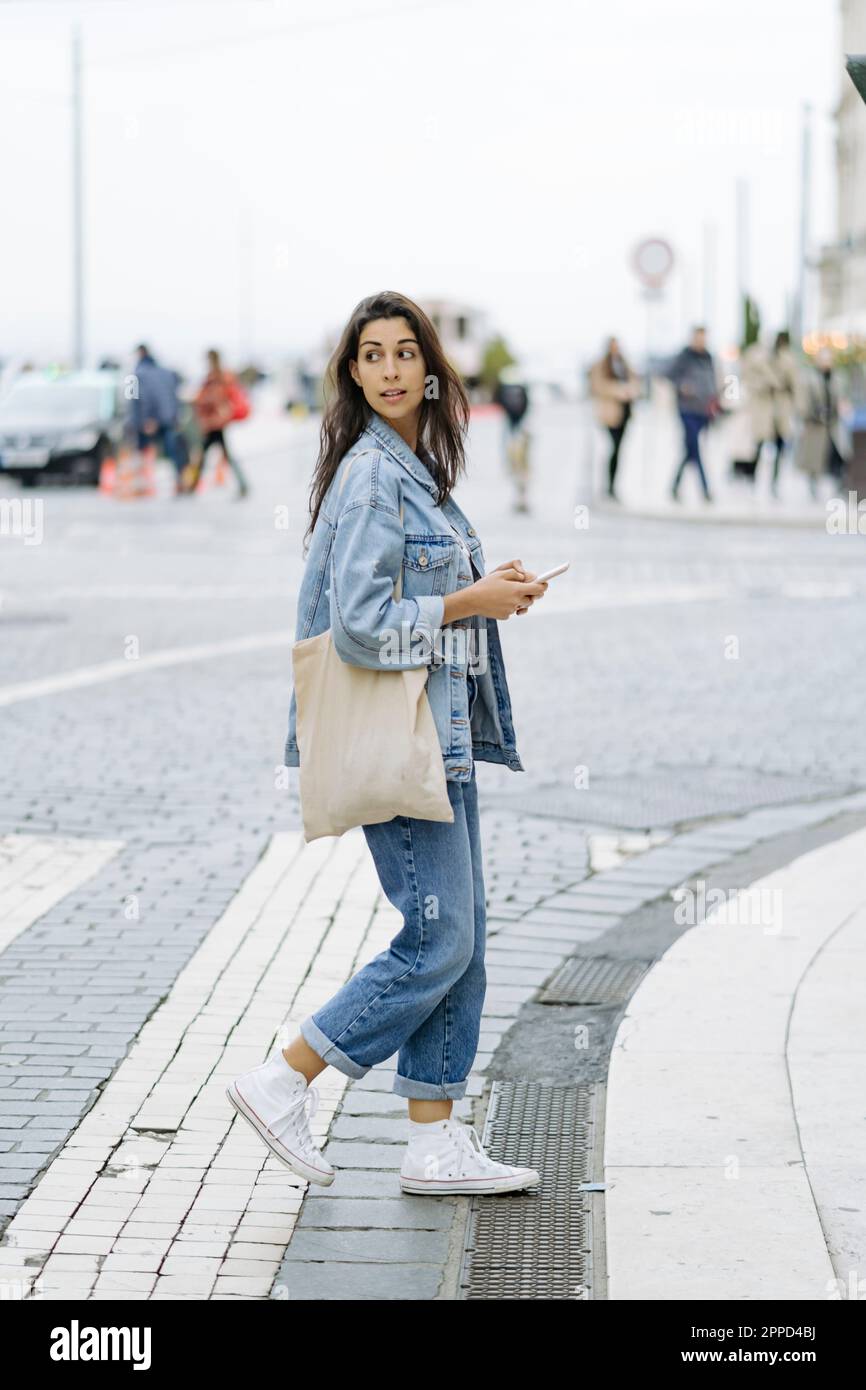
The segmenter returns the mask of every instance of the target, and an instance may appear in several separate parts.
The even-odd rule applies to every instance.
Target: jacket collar
[[[398,462],[423,486],[429,491],[434,498],[438,495],[438,487],[430,472],[402,438],[383,417],[371,409],[365,428],[366,432],[372,434],[394,459]]]

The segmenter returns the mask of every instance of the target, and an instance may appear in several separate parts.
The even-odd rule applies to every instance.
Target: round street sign
[[[664,283],[674,264],[674,253],[670,243],[661,238],[654,237],[642,240],[635,249],[632,258],[632,263],[636,273],[644,285],[650,288],[658,288]]]

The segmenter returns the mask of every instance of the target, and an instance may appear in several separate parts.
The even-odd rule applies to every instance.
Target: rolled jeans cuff
[[[406,1098],[422,1100],[461,1099],[465,1096],[468,1085],[468,1079],[454,1082],[437,1084],[420,1081],[405,1077],[396,1072],[392,1088],[392,1093]]]
[[[326,1062],[345,1074],[356,1079],[363,1077],[371,1068],[357,1063],[332,1042],[313,1021],[312,1017],[308,1017],[298,1026],[301,1035],[312,1049]]]

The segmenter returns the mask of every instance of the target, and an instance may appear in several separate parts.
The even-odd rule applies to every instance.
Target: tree
[[[741,345],[743,351],[759,339],[760,333],[760,313],[757,303],[746,293],[742,299],[743,321],[743,333]]]
[[[500,374],[504,368],[517,362],[510,352],[502,336],[496,336],[488,341],[484,347],[480,372],[481,381],[488,394],[492,396],[498,382]]]

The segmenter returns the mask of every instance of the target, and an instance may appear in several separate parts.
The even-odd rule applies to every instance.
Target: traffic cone
[[[121,500],[127,500],[132,496],[135,478],[135,469],[132,450],[126,447],[119,449],[115,477],[114,496]]]
[[[128,449],[120,451],[117,466],[114,495],[122,500],[130,500],[142,495],[142,484],[141,471],[142,455],[137,451]]]
[[[147,448],[142,455],[142,466],[139,476],[138,496],[153,497],[157,495],[155,472],[155,451]]]
[[[117,470],[117,460],[110,455],[103,458],[100,468],[98,488],[100,492],[111,495],[115,489]]]

